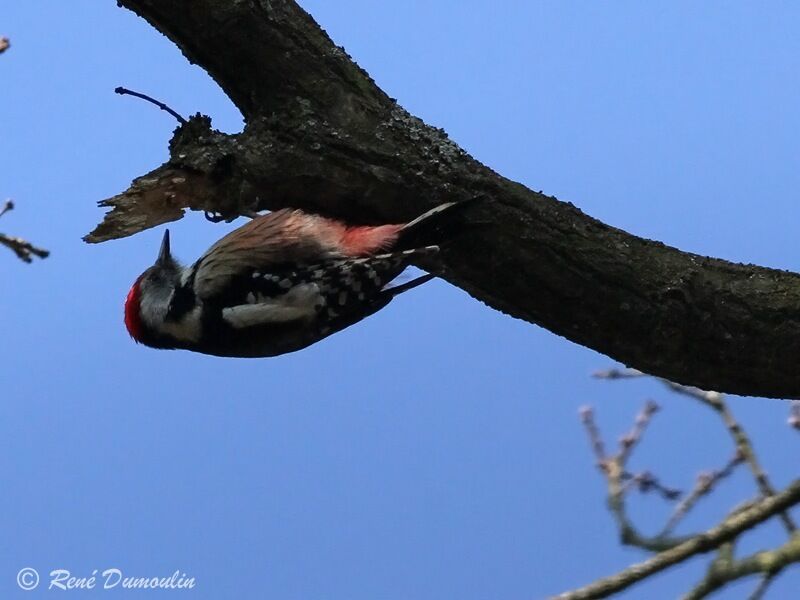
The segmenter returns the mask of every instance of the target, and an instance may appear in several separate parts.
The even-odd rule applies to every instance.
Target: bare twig
[[[656,377],[656,379],[673,391],[699,401],[712,409],[719,415],[733,439],[737,449],[747,464],[762,494],[766,496],[774,494],[775,490],[758,460],[754,451],[752,443],[729,409],[722,394],[712,391],[704,391],[694,387],[674,383],[665,379]],[[595,377],[606,379],[626,379],[644,377],[649,377],[639,370],[629,369],[610,369],[594,373]],[[788,533],[792,533],[798,529],[789,513],[780,515],[781,520]]]
[[[27,263],[32,262],[34,256],[41,258],[45,258],[49,255],[49,251],[37,247],[23,239],[18,237],[13,237],[0,233],[0,244],[9,248],[22,260]],[[10,200],[6,200],[2,207],[0,207],[0,217],[14,209],[14,203]],[[10,47],[10,41],[4,37],[0,37],[0,55]]]
[[[21,238],[10,236],[0,233],[0,244],[9,248],[22,260],[27,263],[31,263],[34,256],[41,258],[45,258],[49,256],[49,251],[38,247]],[[8,199],[0,209],[0,217],[14,209],[14,203]]]
[[[710,494],[718,483],[732,474],[736,467],[742,463],[744,459],[741,453],[737,452],[722,469],[714,471],[701,473],[698,475],[695,486],[689,494],[677,505],[670,518],[664,527],[660,535],[669,535],[672,531],[701,498]]]
[[[695,555],[705,553],[720,547],[724,543],[800,502],[800,480],[795,480],[785,489],[773,496],[763,498],[745,509],[730,516],[714,527],[650,558],[609,577],[601,579],[585,587],[556,596],[557,600],[588,600],[605,597],[622,590],[652,575]],[[800,560],[800,536],[794,536],[790,542],[773,551],[759,553],[741,561],[742,576],[759,572],[780,570],[788,564]]]
[[[612,456],[606,454],[601,434],[595,422],[593,410],[589,407],[584,407],[579,411],[594,452],[599,470],[604,474],[608,485],[608,506],[617,524],[622,543],[657,552],[663,551],[686,541],[687,537],[672,537],[661,535],[653,537],[645,536],[638,532],[628,517],[625,505],[625,494],[633,486],[643,493],[655,491],[667,500],[677,500],[681,495],[680,491],[664,485],[649,472],[632,473],[626,469],[631,453],[642,437],[650,421],[658,409],[658,404],[648,401],[637,416],[633,427],[630,432],[620,438],[618,452]]]
[[[0,217],[1,217],[8,212],[14,209],[14,203],[10,199],[5,201],[4,205],[0,209]]]
[[[721,418],[734,441],[738,452],[747,464],[754,478],[761,493],[767,496],[775,494],[775,489],[770,482],[764,470],[761,466],[757,458],[751,441],[728,407],[723,395],[717,392],[709,391],[709,392],[661,380],[666,385],[671,389],[686,396],[697,399],[714,410]],[[797,528],[792,518],[788,513],[779,515],[788,533],[796,532]]]
[[[18,237],[11,237],[0,233],[0,244],[9,248],[22,260],[27,263],[31,263],[34,256],[42,259],[49,256],[49,251],[38,247]]]
[[[666,486],[659,481],[651,472],[647,471],[636,473],[630,473],[626,471],[622,473],[622,478],[627,484],[625,489],[631,486],[635,486],[637,490],[643,493],[654,491],[667,501],[673,501],[678,499],[683,495],[682,491],[677,489]]]
[[[622,464],[626,464],[634,448],[638,444],[642,437],[653,416],[659,409],[658,405],[652,401],[647,401],[642,410],[637,416],[633,427],[631,431],[621,437],[619,441],[620,445],[620,450],[618,458]]]
[[[684,598],[688,600],[699,600],[740,578],[760,574],[759,582],[750,598],[761,599],[774,578],[789,564],[800,562],[800,536],[787,510],[800,502],[800,479],[776,494],[757,459],[751,441],[733,415],[721,394],[660,380],[671,390],[694,399],[711,408],[719,415],[735,444],[735,453],[721,469],[700,474],[693,489],[675,508],[672,515],[658,535],[650,537],[639,534],[627,515],[623,494],[634,484],[644,491],[658,488],[649,482],[657,480],[648,473],[632,475],[624,469],[634,447],[641,439],[654,410],[646,406],[637,418],[635,427],[620,440],[620,452],[610,457],[605,455],[602,440],[591,409],[583,408],[581,414],[601,469],[608,480],[608,503],[621,535],[622,542],[658,553],[649,560],[585,587],[559,596],[566,599],[605,597],[672,565],[682,562],[692,555],[716,550],[716,556],[708,565],[705,575]],[[672,531],[701,498],[709,495],[718,483],[727,478],[743,463],[747,464],[763,497],[736,507],[716,528],[682,537],[672,537]],[[774,516],[782,520],[790,539],[782,546],[739,559],[735,557],[734,548],[738,535]],[[642,373],[632,369],[613,369],[596,373],[597,378],[616,379],[643,377]],[[800,429],[800,403],[791,408],[789,424]]]
[[[606,461],[606,454],[602,438],[594,420],[594,413],[591,406],[582,406],[579,412],[582,421],[586,429],[598,466],[600,466]]]
[[[765,573],[761,578],[758,584],[749,597],[748,600],[762,600],[767,590],[771,584],[775,579],[777,573]]]
[[[129,95],[148,101],[173,116],[179,123],[184,124],[188,121],[185,118],[167,105],[145,94],[133,91],[120,86],[114,89],[115,93],[122,95]]]

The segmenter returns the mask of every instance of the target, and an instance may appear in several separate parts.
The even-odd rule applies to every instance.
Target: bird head
[[[166,230],[156,262],[136,279],[127,296],[125,303],[125,325],[130,335],[135,341],[149,345],[157,345],[156,341],[162,333],[162,327],[167,319],[170,303],[176,289],[179,285],[182,271],[181,265],[171,256],[169,230]]]

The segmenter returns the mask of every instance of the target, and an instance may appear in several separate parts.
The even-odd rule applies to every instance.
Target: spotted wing
[[[421,248],[360,258],[336,259],[310,265],[278,268],[265,272],[253,270],[247,277],[240,277],[229,290],[235,295],[225,299],[223,317],[231,326],[238,328],[297,320],[314,320],[323,334],[340,329],[377,310],[389,302],[394,294],[388,293],[386,286],[403,271],[414,258],[438,252],[438,245]]]

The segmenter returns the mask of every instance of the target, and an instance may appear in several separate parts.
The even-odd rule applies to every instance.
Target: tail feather
[[[401,231],[406,233],[413,230],[421,224],[441,214],[446,212],[460,203],[456,202],[449,202],[438,205],[409,222],[402,227]]]
[[[401,227],[397,234],[398,238],[395,248],[412,248],[443,243],[456,236],[465,229],[463,219],[459,218],[459,213],[465,208],[472,205],[481,196],[463,201],[443,203],[429,210]]]
[[[383,254],[378,254],[372,257],[372,260],[401,259],[406,263],[410,260],[438,253],[441,248],[437,245],[430,245],[417,248],[413,248],[400,251],[395,251]]]
[[[383,293],[394,297],[421,285],[435,278],[436,276],[432,274],[425,274],[405,283],[384,289]]]

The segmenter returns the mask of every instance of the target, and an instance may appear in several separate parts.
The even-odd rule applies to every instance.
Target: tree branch
[[[791,539],[779,547],[773,550],[758,552],[745,558],[720,560],[713,562],[704,578],[699,582],[697,586],[684,596],[682,600],[699,600],[718,590],[736,580],[756,574],[762,574],[762,579],[750,598],[758,598],[762,597],[767,585],[789,564],[800,562],[800,536],[794,535]]]
[[[682,495],[680,491],[664,485],[649,472],[633,474],[627,470],[627,463],[634,449],[641,439],[658,407],[654,402],[647,402],[637,417],[633,429],[620,439],[618,452],[613,455],[606,455],[602,438],[594,419],[594,411],[590,406],[582,407],[580,411],[581,419],[589,437],[599,470],[603,473],[608,486],[607,503],[610,511],[615,520],[622,543],[654,552],[660,552],[674,547],[688,540],[690,536],[672,537],[666,529],[656,536],[647,536],[640,533],[629,518],[625,502],[626,494],[632,485],[637,487],[641,492],[656,491],[666,500],[677,500]]]
[[[685,386],[660,378],[660,382],[672,391],[696,400],[714,410],[721,419],[732,438],[736,447],[737,457],[746,462],[752,474],[761,493],[767,496],[775,494],[775,490],[759,462],[749,437],[733,415],[724,399],[722,394],[712,391],[706,391],[693,387]],[[594,374],[595,377],[606,379],[625,379],[643,377],[648,375],[635,369],[609,369],[604,371],[599,371]],[[793,534],[797,529],[796,525],[788,513],[782,513],[780,517],[788,533]],[[798,407],[798,403],[792,403],[791,411]],[[790,415],[789,426],[795,426]]]
[[[185,207],[229,216],[290,205],[358,222],[400,222],[438,203],[486,194],[493,200],[468,209],[467,220],[483,224],[443,251],[444,277],[494,308],[542,327],[650,373],[707,389],[774,397],[800,397],[800,374],[794,358],[800,354],[800,275],[706,258],[633,236],[586,216],[572,205],[530,190],[493,172],[460,149],[443,131],[428,126],[399,107],[291,0],[173,0],[118,0],[172,39],[188,59],[206,69],[244,114],[247,126],[240,135],[225,135],[212,130],[208,121],[196,116],[174,133],[169,162],[135,181],[129,190],[100,204],[114,209],[86,239],[92,243],[125,236],[181,217]]]
[[[658,537],[666,536],[670,534],[678,524],[692,509],[700,499],[708,495],[720,481],[729,477],[733,472],[736,467],[742,463],[743,459],[742,455],[738,451],[722,469],[699,474],[694,487],[691,491],[675,508],[672,514],[660,533]]]
[[[0,233],[0,245],[6,246],[14,252],[18,258],[27,263],[31,263],[34,256],[41,258],[45,258],[49,256],[49,251],[38,247],[21,238],[10,236]],[[14,208],[14,204],[11,200],[7,200],[0,209],[0,218]]]
[[[627,463],[657,408],[654,402],[648,401],[639,415],[632,430],[620,439],[620,450],[612,456],[606,455],[601,434],[594,421],[592,407],[583,407],[580,411],[598,466],[606,478],[608,489],[607,498],[608,506],[616,522],[622,543],[660,553],[651,560],[577,590],[564,593],[558,598],[601,598],[621,590],[670,566],[684,561],[694,554],[685,554],[675,562],[658,562],[670,553],[699,540],[705,545],[702,552],[717,551],[701,580],[684,598],[690,600],[699,600],[738,579],[760,573],[760,581],[750,598],[761,598],[775,577],[789,564],[800,562],[800,536],[788,509],[800,502],[800,495],[783,509],[775,508],[768,517],[780,518],[789,535],[789,541],[782,546],[739,559],[735,555],[735,547],[740,535],[763,521],[755,521],[727,538],[714,536],[708,531],[676,537],[671,532],[701,498],[709,495],[719,483],[730,476],[739,465],[748,463],[761,493],[767,497],[782,496],[786,490],[776,493],[761,467],[749,438],[728,407],[723,395],[663,381],[671,390],[711,407],[720,415],[722,423],[732,436],[736,448],[733,456],[721,469],[700,474],[692,491],[677,504],[665,525],[657,535],[649,536],[641,534],[628,516],[625,500],[628,487],[621,485],[625,478]],[[622,379],[642,377],[642,373],[633,369],[611,369],[595,373],[596,377],[607,379]],[[718,528],[731,523],[739,516],[757,506],[757,502],[751,501],[735,507]],[[666,500],[678,499],[679,493],[662,494]],[[642,573],[642,566],[646,564],[659,566]],[[639,489],[664,489],[659,485]],[[654,476],[648,476],[649,480],[658,481]],[[792,414],[789,425],[794,426]],[[800,485],[800,479],[791,486]]]
[[[602,579],[582,588],[556,596],[557,600],[587,600],[606,597],[673,565],[682,562],[692,556],[710,551],[747,530],[800,502],[800,480],[796,480],[775,496],[765,498],[728,517],[716,526],[674,547],[664,551],[643,562],[635,564],[612,576]],[[795,554],[798,539],[795,535],[792,541],[770,553],[761,553],[747,564],[750,569],[757,560],[773,560],[772,566],[777,568],[796,561],[800,554]],[[746,573],[762,572],[766,569],[756,569]],[[791,543],[791,554],[788,552]]]
[[[9,236],[0,233],[0,245],[6,246],[16,254],[18,258],[27,263],[31,263],[34,256],[41,258],[45,258],[49,256],[49,251],[35,246],[22,238]]]
[[[775,579],[776,574],[769,573],[762,575],[762,576],[757,586],[747,600],[762,600],[767,590],[771,584]]]

